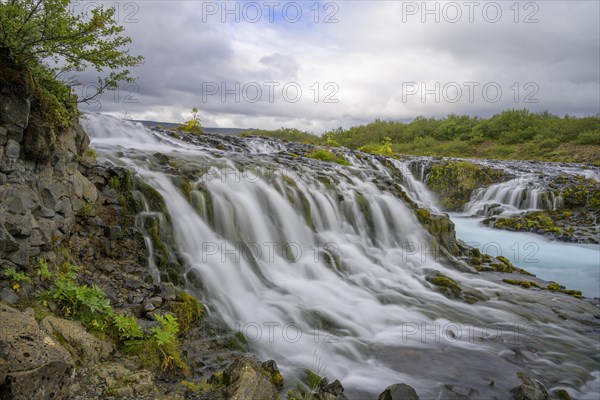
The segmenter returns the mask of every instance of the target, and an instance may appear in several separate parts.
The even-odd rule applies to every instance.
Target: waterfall
[[[553,210],[559,203],[558,199],[555,199],[552,193],[541,187],[537,186],[532,182],[521,177],[509,181],[491,185],[485,188],[481,188],[474,191],[469,202],[464,207],[465,213],[471,215],[480,215],[487,216],[507,212],[514,212],[524,210]]]
[[[374,398],[390,383],[407,382],[424,398],[436,398],[445,383],[477,388],[483,398],[502,397],[517,384],[516,372],[526,367],[543,375],[555,385],[567,382],[582,392],[598,365],[593,355],[600,349],[593,335],[551,324],[531,326],[544,311],[530,309],[529,302],[551,301],[539,295],[533,300],[525,298],[522,289],[495,283],[473,274],[464,274],[438,262],[431,252],[428,235],[408,206],[393,193],[395,173],[405,177],[401,186],[416,203],[435,209],[435,199],[402,163],[394,161],[392,169],[374,157],[346,155],[352,166],[346,167],[301,157],[286,157],[299,145],[254,138],[228,138],[210,134],[194,142],[182,141],[140,125],[97,114],[86,114],[81,120],[101,158],[123,165],[134,163],[140,177],[163,196],[172,222],[178,249],[188,268],[186,275],[194,275],[205,295],[207,308],[224,320],[231,329],[241,330],[260,359],[276,359],[286,377],[298,376],[305,367],[342,381],[349,395]],[[464,290],[476,291],[489,300],[471,305],[444,297],[424,279],[434,269],[460,282]],[[176,185],[177,173],[193,177],[189,199]],[[151,161],[156,151],[172,157],[174,166],[167,169]],[[525,200],[524,206],[538,206],[539,200]],[[223,143],[215,147],[208,142]]]

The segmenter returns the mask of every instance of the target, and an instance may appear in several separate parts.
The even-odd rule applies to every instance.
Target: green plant
[[[26,274],[22,272],[17,272],[14,267],[4,271],[4,275],[10,280],[12,284],[11,286],[14,291],[18,293],[20,290],[22,282],[31,282],[31,278]]]
[[[38,269],[37,274],[41,279],[48,280],[52,279],[55,275],[49,270],[48,261],[42,258],[38,258],[37,261],[38,265]]]
[[[58,303],[61,304],[66,315],[70,315],[74,318],[78,319],[88,326],[101,331],[105,330],[111,319],[114,314],[109,301],[104,292],[97,286],[78,285],[75,280],[77,276],[73,271],[68,273],[63,274],[55,281],[53,290],[51,289],[50,297]]]
[[[190,368],[185,363],[182,358],[179,350],[178,337],[180,330],[177,320],[172,314],[161,315],[156,314],[155,319],[162,324],[160,327],[154,327],[150,330],[153,332],[152,339],[162,356],[161,368],[162,370],[173,369],[175,366],[179,368],[187,374]]]
[[[194,107],[191,112],[192,118],[176,128],[178,130],[187,132],[192,133],[203,133],[203,129],[201,123],[201,121],[198,115],[199,110]]]
[[[121,181],[119,177],[117,176],[111,176],[109,179],[108,183],[110,187],[116,190],[119,190],[121,187]]]
[[[97,154],[95,150],[91,148],[89,148],[86,150],[86,154],[91,157],[95,160],[97,158]]]
[[[73,12],[72,2],[68,0],[13,0],[0,2],[0,48],[6,49],[7,55],[17,67],[29,73],[32,81],[39,85],[42,99],[48,106],[45,111],[50,111],[57,120],[63,122],[76,111],[68,108],[75,100],[68,87],[54,78],[64,72],[81,72],[92,66],[98,72],[110,71],[107,76],[98,78],[98,91],[94,94],[78,100],[81,102],[89,101],[108,89],[116,89],[120,82],[130,82],[134,81],[127,68],[134,67],[143,62],[143,57],[131,55],[124,47],[132,41],[129,37],[122,35],[124,27],[117,25],[116,7],[94,7],[88,19],[83,13]],[[71,80],[70,86],[78,83]]]
[[[118,340],[123,343],[128,351],[137,352],[143,347],[144,339],[144,334],[135,317],[121,314],[114,314],[113,319],[113,323]]]

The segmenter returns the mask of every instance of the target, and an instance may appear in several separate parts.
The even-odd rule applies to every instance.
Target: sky
[[[558,115],[594,115],[600,113],[600,1],[584,1],[325,1],[118,1],[104,2],[87,1],[72,2],[73,11],[84,14],[101,5],[118,7],[115,17],[133,41],[129,46],[131,53],[145,56],[144,64],[131,70],[137,81],[103,94],[99,101],[80,108],[127,118],[181,123],[190,117],[190,110],[197,106],[204,126],[217,127],[274,129],[282,127],[297,128],[319,134],[341,126],[345,128],[377,119],[409,121],[418,116],[443,117],[451,113],[488,117],[507,108],[525,108],[535,112],[547,110]],[[79,90],[92,90],[98,75],[91,69],[77,77],[83,84]]]

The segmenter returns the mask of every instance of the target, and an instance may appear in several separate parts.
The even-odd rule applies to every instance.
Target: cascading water
[[[160,192],[169,211],[179,252],[201,285],[208,307],[231,327],[244,333],[259,357],[276,359],[286,377],[297,375],[305,367],[342,381],[350,398],[375,398],[389,383],[408,382],[424,398],[436,398],[445,384],[477,389],[478,394],[471,398],[504,398],[518,382],[515,372],[524,370],[542,377],[554,388],[567,388],[576,398],[595,398],[599,390],[598,333],[575,321],[564,322],[552,310],[589,312],[595,308],[571,297],[557,303],[543,292],[527,292],[472,274],[464,274],[439,263],[431,253],[428,235],[405,202],[393,195],[398,186],[391,177],[403,173],[405,189],[416,202],[433,206],[434,202],[419,189],[419,181],[406,172],[401,163],[387,168],[374,157],[359,160],[349,152],[345,157],[355,164],[350,168],[287,155],[297,146],[259,138],[222,138],[210,135],[200,144],[184,142],[135,124],[103,115],[86,114],[82,122],[100,156],[123,165],[134,163],[141,178]],[[464,290],[475,291],[488,300],[472,304],[448,299],[436,291],[424,278],[433,269],[459,281]],[[189,200],[175,183],[177,173],[195,176]],[[169,170],[151,161],[156,151],[173,158]]]
[[[467,215],[475,215],[488,216],[508,212],[507,213],[528,210],[551,210],[560,205],[560,196],[556,197],[550,192],[544,188],[536,185],[533,181],[522,176],[521,177],[511,180],[475,190],[472,195],[470,202],[465,205],[464,210]]]

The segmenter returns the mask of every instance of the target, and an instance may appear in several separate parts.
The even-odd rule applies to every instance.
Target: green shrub
[[[600,145],[600,129],[596,130],[582,133],[578,136],[576,143],[584,145]]]

